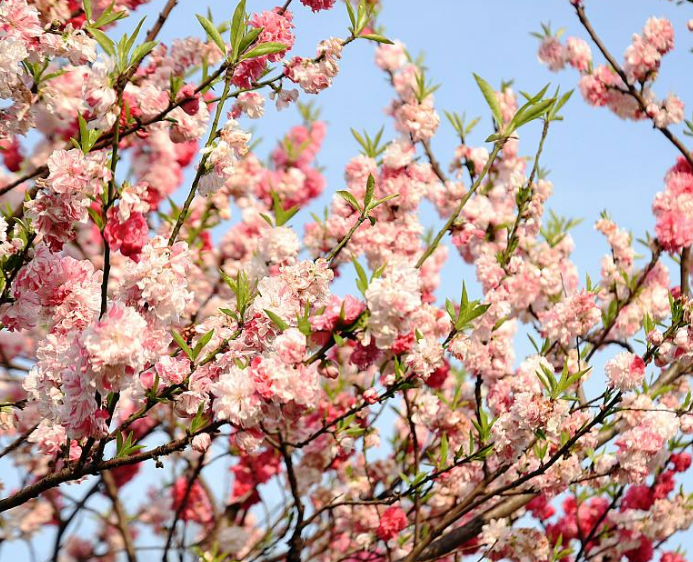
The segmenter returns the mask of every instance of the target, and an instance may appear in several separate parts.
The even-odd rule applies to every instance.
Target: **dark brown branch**
[[[226,422],[215,422],[183,437],[145,452],[140,453],[127,457],[118,457],[99,462],[94,462],[81,466],[68,466],[57,472],[46,476],[27,486],[10,496],[0,500],[0,513],[16,507],[65,482],[78,480],[84,476],[97,474],[107,470],[134,464],[168,455],[174,452],[185,449],[195,435],[203,433],[210,433],[215,431]]]
[[[279,449],[285,464],[291,491],[294,501],[294,508],[296,512],[296,521],[294,530],[288,542],[289,549],[286,558],[286,562],[301,562],[301,554],[304,544],[301,535],[304,525],[304,521],[305,507],[302,501],[297,479],[293,465],[292,454],[280,433],[279,437],[280,441]]]
[[[134,541],[128,521],[127,515],[118,496],[118,489],[115,479],[110,471],[104,471],[101,476],[105,486],[106,494],[112,502],[114,512],[116,516],[117,526],[123,539],[124,547],[128,562],[137,562],[137,557],[135,553]]]

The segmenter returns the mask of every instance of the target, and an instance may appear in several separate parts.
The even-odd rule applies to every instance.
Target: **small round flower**
[[[148,241],[148,227],[147,222],[143,214],[138,212],[133,212],[126,221],[121,221],[116,207],[111,207],[108,211],[108,222],[104,231],[104,235],[112,251],[120,251],[120,253],[137,261],[142,250]]]
[[[560,70],[565,66],[566,58],[566,54],[564,46],[561,44],[559,39],[555,37],[546,37],[541,44],[538,53],[538,57],[539,61],[546,65],[552,71],[556,71]]]
[[[192,438],[192,447],[196,452],[201,453],[205,452],[211,444],[211,436],[207,433],[201,433]]]
[[[628,352],[622,352],[606,363],[605,368],[609,384],[613,388],[624,391],[631,390],[637,387],[643,382],[645,375],[645,364],[641,357],[635,354]]]
[[[674,467],[674,472],[685,472],[691,466],[692,460],[691,454],[683,452],[681,453],[676,453],[671,455],[670,460]]]
[[[406,514],[400,506],[391,506],[384,511],[380,518],[380,523],[377,530],[377,536],[383,540],[387,541],[397,536],[407,525],[407,519]]]
[[[277,337],[274,343],[275,349],[282,362],[288,365],[300,363],[304,357],[306,349],[306,336],[295,328],[289,328]]]
[[[567,63],[574,68],[581,72],[586,72],[589,68],[592,61],[592,56],[589,44],[581,38],[571,37],[566,40],[566,47],[565,54]]]
[[[362,395],[365,402],[372,405],[378,402],[378,395],[377,390],[373,388],[369,388],[364,391]]]
[[[181,384],[190,373],[190,361],[187,357],[183,356],[174,357],[167,355],[159,360],[155,366],[156,373],[165,384]]]
[[[322,10],[327,10],[333,7],[336,1],[337,0],[301,0],[302,4],[310,8],[314,12]]]

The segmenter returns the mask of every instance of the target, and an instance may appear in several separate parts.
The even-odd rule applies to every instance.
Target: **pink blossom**
[[[569,37],[566,41],[565,58],[569,65],[581,72],[587,72],[592,62],[592,57],[591,50],[588,43],[582,39],[574,37]]]
[[[301,3],[306,6],[311,8],[312,11],[315,12],[322,10],[326,10],[332,8],[337,0],[301,0]]]
[[[377,390],[373,388],[369,388],[364,391],[362,395],[364,400],[369,404],[373,404],[377,403],[379,398]]]
[[[244,92],[239,95],[235,104],[232,110],[231,117],[237,119],[242,114],[244,114],[251,119],[260,119],[264,114],[264,104],[265,100],[263,96],[256,92]]]
[[[610,386],[619,390],[627,391],[638,387],[644,379],[645,375],[645,363],[639,356],[629,352],[621,352],[617,356],[606,363],[605,369]]]
[[[218,381],[212,385],[211,390],[216,398],[213,404],[213,408],[216,418],[222,420],[227,420],[242,427],[251,427],[259,421],[261,412],[260,405],[260,397],[255,390],[253,382],[248,373],[234,365],[228,371],[221,374]]]
[[[406,513],[398,505],[394,505],[387,508],[380,516],[380,522],[377,531],[378,537],[386,541],[395,538],[408,524]]]
[[[120,251],[123,255],[131,258],[136,261],[139,259],[139,255],[146,244],[148,240],[149,227],[143,214],[135,212],[131,214],[127,221],[121,222],[116,207],[111,207],[108,212],[108,222],[104,231],[104,235],[112,251]]]
[[[330,86],[333,78],[337,75],[339,68],[337,61],[340,59],[343,46],[343,40],[336,38],[331,38],[320,43],[317,49],[317,62],[299,57],[295,57],[288,61],[284,71],[287,78],[298,85],[307,93],[316,94]]]
[[[385,71],[396,72],[406,64],[407,60],[406,51],[402,42],[395,40],[392,45],[384,44],[379,44],[376,50],[375,61],[378,67]]]
[[[97,388],[104,393],[121,391],[128,383],[130,378],[145,366],[147,358],[145,344],[146,322],[135,310],[120,303],[112,303],[103,317],[83,332],[81,342],[87,354],[92,372]]]
[[[432,98],[430,95],[422,102],[415,101],[402,104],[394,111],[395,123],[396,128],[401,132],[406,133],[411,135],[414,141],[428,140],[433,137],[439,125],[440,119],[433,106]]]
[[[99,310],[102,275],[100,271],[95,271],[92,263],[52,253],[46,246],[39,246],[33,260],[18,273],[12,292],[15,301],[2,309],[2,322],[11,330],[26,329],[35,326],[38,321],[48,321],[53,331],[66,333],[74,329],[81,330],[94,319]]]
[[[256,45],[269,42],[281,43],[286,46],[285,50],[267,55],[244,60],[240,62],[235,71],[233,77],[234,84],[241,88],[250,88],[251,83],[260,78],[267,62],[276,62],[282,59],[286,52],[292,48],[295,40],[292,30],[293,26],[292,22],[293,16],[289,10],[284,11],[281,15],[278,8],[272,11],[265,11],[253,14],[248,23],[255,28],[263,29],[255,42]]]
[[[211,507],[211,501],[204,488],[197,480],[190,481],[184,475],[176,480],[171,489],[173,503],[172,507],[176,513],[180,513],[179,517],[183,521],[190,521],[205,525],[211,522],[213,513]]]
[[[406,359],[406,363],[415,374],[425,380],[429,378],[435,370],[442,365],[444,349],[437,341],[424,338],[417,340],[413,347],[409,351]]]
[[[190,374],[190,360],[186,357],[182,356],[174,357],[166,355],[156,363],[155,368],[157,374],[166,385],[173,385],[182,383],[186,377]]]
[[[196,452],[201,453],[205,452],[209,448],[211,444],[211,439],[209,433],[200,433],[202,434],[195,435],[192,440],[192,447]]]
[[[540,314],[540,319],[546,337],[559,342],[563,345],[567,345],[576,336],[583,335],[600,320],[601,315],[595,301],[595,297],[592,293],[581,291],[556,304],[553,308]]]
[[[292,23],[293,15],[288,9],[280,14],[278,9],[271,11],[265,11],[253,14],[249,21],[250,26],[263,29],[256,41],[259,44],[270,42],[280,43],[286,46],[286,51],[291,50],[294,44],[295,37],[291,30],[294,28]],[[282,51],[267,56],[267,60],[274,62],[281,60],[286,52]]]
[[[666,551],[668,552],[663,553],[660,559],[660,562],[687,562],[685,557],[681,554],[676,552],[670,551]]]
[[[555,37],[546,37],[541,43],[539,48],[538,55],[539,61],[548,66],[549,70],[554,71],[560,70],[564,67],[566,60],[566,54],[564,46],[561,44],[559,39]]]
[[[664,18],[650,17],[643,28],[643,35],[649,43],[653,45],[660,54],[665,54],[674,48],[674,30],[670,21]]]
[[[193,99],[188,99],[181,104],[181,108],[189,115],[195,115],[199,111],[200,103],[200,95],[195,93],[195,87],[191,84],[186,84],[178,91],[178,101],[188,98],[192,98]]]
[[[278,336],[274,343],[275,349],[281,360],[286,364],[295,364],[301,362],[304,357],[306,349],[306,336],[295,328],[290,328]]]

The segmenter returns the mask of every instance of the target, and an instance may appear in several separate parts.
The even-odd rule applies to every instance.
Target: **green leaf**
[[[92,36],[102,48],[106,53],[112,57],[115,57],[116,52],[114,43],[108,36],[98,29],[94,27],[87,27],[88,30]]]
[[[275,313],[268,309],[264,309],[265,314],[269,317],[272,322],[282,331],[284,331],[289,328],[289,324],[280,317]]]
[[[158,43],[157,41],[148,41],[138,46],[133,53],[129,64],[135,66],[155,48]]]
[[[146,18],[144,16],[139,22],[132,34],[128,37],[125,43],[125,54],[129,54],[143,25]]]
[[[377,279],[381,278],[387,267],[387,262],[384,262],[382,265],[374,270],[371,276],[371,280]]]
[[[83,0],[83,6],[87,21],[87,22],[91,21],[92,17],[92,9],[90,0]]]
[[[250,283],[245,272],[241,270],[235,279],[232,278],[221,269],[219,269],[222,278],[235,295],[236,299],[236,305],[239,317],[242,319],[253,297],[255,289]]]
[[[301,208],[298,206],[294,206],[286,210],[284,208],[281,200],[279,196],[274,190],[270,193],[273,203],[273,208],[276,226],[282,226],[288,222]],[[270,226],[274,226],[269,220]]]
[[[377,200],[370,205],[370,210],[371,210],[384,203],[388,201],[396,198],[399,197],[399,194],[391,194]]]
[[[364,202],[364,208],[368,210],[372,201],[374,193],[375,184],[375,180],[372,174],[369,174],[367,181],[365,197]]]
[[[202,350],[209,342],[213,336],[214,332],[214,328],[201,337],[193,350],[192,355],[193,353],[193,359],[197,359],[197,358]]]
[[[360,35],[360,32],[364,29],[368,22],[369,13],[368,8],[366,4],[366,0],[359,0],[357,8],[356,28],[354,31],[356,36]]]
[[[356,17],[352,6],[350,0],[346,0],[345,2],[349,18],[352,26],[352,30],[355,30],[356,26]]]
[[[142,445],[134,445],[134,435],[133,431],[130,431],[125,439],[123,439],[122,432],[118,432],[116,439],[116,458],[123,458],[128,457],[140,450],[146,448]]]
[[[366,273],[364,269],[355,257],[352,257],[352,262],[356,270],[357,274],[357,278],[356,285],[359,290],[364,296],[369,284],[368,278]]]
[[[242,54],[239,60],[244,60],[277,53],[285,51],[288,48],[285,44],[277,42],[265,42],[267,43],[262,43],[247,52]]]
[[[188,430],[190,434],[194,434],[198,432],[205,424],[204,411],[204,404],[200,404],[200,405],[194,418],[192,419]]]
[[[558,113],[571,97],[574,91],[575,90],[571,90],[556,100],[556,103],[550,112],[551,118],[556,119]]]
[[[359,204],[354,196],[350,192],[343,190],[338,190],[336,193],[346,201],[356,212],[360,214],[362,210]]]
[[[495,119],[500,126],[503,123],[501,109],[494,90],[490,84],[482,78],[476,74],[473,74],[476,81]]]
[[[512,132],[524,125],[544,115],[551,107],[555,102],[554,97],[549,99],[540,101],[532,105],[526,109],[522,108],[518,111],[512,119],[508,127],[509,131],[507,132]]]
[[[211,40],[216,44],[224,55],[226,54],[226,46],[218,30],[214,24],[210,20],[203,16],[198,14],[196,16],[198,20]]]
[[[297,326],[300,332],[308,338],[312,333],[312,328],[308,317],[303,316],[297,316]]]
[[[173,330],[171,333],[173,338],[179,346],[188,357],[189,359],[194,360],[193,353],[191,349],[188,345],[185,340],[177,331]]]
[[[114,9],[115,4],[115,0],[113,0],[110,5],[92,25],[92,27],[97,28],[101,28],[106,26],[113,22],[121,19],[126,17],[127,13],[125,11],[121,11],[115,12]]]
[[[393,45],[394,43],[390,40],[378,34],[362,34],[358,37],[374,41],[379,43]]]
[[[103,221],[98,211],[91,207],[88,207],[87,210],[90,217],[94,223],[99,229],[100,231],[103,227]]]
[[[84,154],[89,153],[100,137],[102,132],[96,129],[89,129],[87,123],[81,115],[78,115],[80,135],[80,143],[78,147],[81,149]]]
[[[253,43],[255,42],[264,28],[260,27],[261,28],[253,28],[245,34],[238,48],[239,52],[242,53]]]
[[[236,316],[236,312],[231,310],[232,309],[224,308],[220,308],[219,310],[223,313],[233,318]]]
[[[234,59],[237,60],[240,55],[239,47],[244,35],[246,24],[246,0],[241,0],[237,6],[233,14],[230,32],[231,47],[232,47]]]
[[[440,455],[437,468],[440,470],[445,464],[447,462],[449,445],[448,442],[447,434],[443,432],[441,439],[440,451]]]
[[[84,118],[80,112],[78,115],[78,121],[80,136],[80,144],[83,149],[86,142],[87,144],[90,137],[86,120]],[[82,150],[86,153],[88,153],[88,150]]]

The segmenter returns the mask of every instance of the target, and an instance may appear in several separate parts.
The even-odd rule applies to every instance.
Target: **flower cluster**
[[[652,18],[647,20],[641,34],[634,34],[632,42],[625,51],[623,66],[618,71],[609,65],[593,65],[590,47],[584,40],[570,36],[563,45],[559,35],[546,34],[541,41],[538,57],[552,71],[561,70],[567,64],[581,73],[579,86],[584,99],[592,106],[607,106],[621,118],[636,119],[651,118],[657,128],[664,128],[682,121],[684,117],[684,104],[676,95],[670,94],[663,100],[657,100],[650,87],[657,77],[663,56],[674,48],[674,31],[671,22],[665,18]],[[631,95],[636,87],[641,89],[640,100]]]
[[[144,546],[199,559],[361,561],[457,559],[466,556],[516,562],[606,560],[686,562],[670,543],[693,524],[693,496],[687,493],[693,418],[689,377],[693,363],[693,303],[690,286],[693,209],[693,158],[670,126],[683,120],[683,103],[673,94],[659,102],[651,92],[665,55],[674,49],[673,25],[666,19],[649,18],[618,66],[599,39],[594,43],[611,64],[596,65],[588,42],[544,29],[538,58],[553,71],[574,67],[585,99],[628,119],[648,119],[681,154],[653,202],[654,235],[628,232],[603,212],[594,226],[606,241],[597,280],[581,275],[572,259],[574,221],[547,210],[554,187],[544,172],[555,127],[562,127],[569,95],[493,85],[475,76],[492,117],[467,122],[461,112],[445,111],[456,141],[445,161],[433,150],[444,138],[429,69],[402,44],[382,36],[378,0],[347,0],[348,35],[322,39],[312,59],[293,54],[299,29],[290,8],[318,21],[336,0],[304,0],[257,12],[242,0],[225,20],[198,15],[204,35],[159,43],[159,33],[178,3],[168,1],[146,38],[122,31],[121,22],[142,0],[43,1],[8,0],[0,4],[0,194],[3,211],[0,217],[0,543],[28,542],[43,558],[46,526],[57,528],[53,558],[66,562],[135,557]],[[392,93],[380,131],[357,131],[344,163],[343,186],[331,186],[325,212],[310,213],[328,186],[320,152],[326,141],[338,145],[314,104],[302,101],[331,87],[352,44],[369,45]],[[262,140],[267,98],[299,116],[267,146]],[[541,124],[539,146],[528,151],[526,127]],[[596,38],[581,1],[570,1],[582,25]],[[459,285],[452,295],[441,295],[442,279]],[[167,471],[161,479],[145,468],[148,462]],[[636,251],[634,240],[644,240],[644,257]]]

